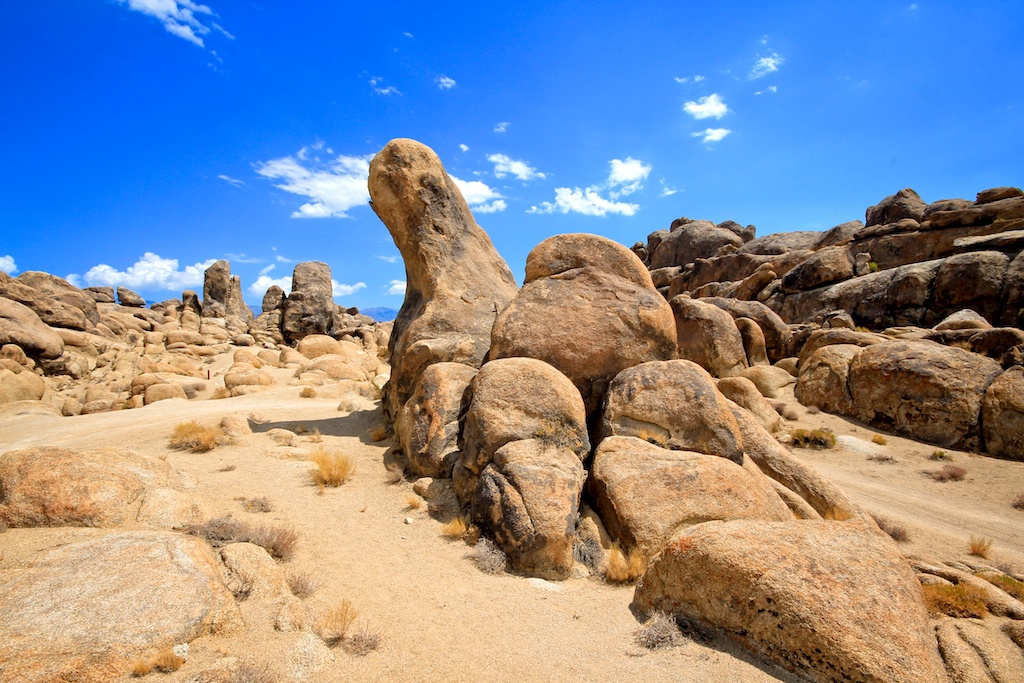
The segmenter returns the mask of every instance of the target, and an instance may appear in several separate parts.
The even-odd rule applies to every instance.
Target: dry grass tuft
[[[414,493],[407,494],[405,499],[406,503],[406,510],[417,510],[423,507],[423,499],[418,495]]]
[[[929,473],[934,480],[938,482],[957,481],[961,481],[966,477],[967,471],[964,467],[948,464],[940,470]]]
[[[876,444],[881,445],[887,445],[887,438],[880,434],[876,434],[872,437],[871,441]]]
[[[772,404],[774,409],[781,417],[787,421],[795,421],[799,419],[799,412],[793,407],[783,402],[776,402]]]
[[[573,553],[574,561],[581,563],[585,566],[593,573],[598,572],[603,555],[603,550],[598,540],[593,537],[582,538],[577,534],[573,540]]]
[[[969,542],[969,551],[971,555],[988,559],[993,543],[992,539],[971,535]]]
[[[328,609],[320,615],[315,625],[315,631],[329,647],[335,647],[345,639],[351,626],[359,614],[350,601],[346,599],[339,604]]]
[[[386,466],[386,482],[390,484],[399,484],[405,480],[405,474],[403,468],[399,465],[394,464]]]
[[[463,515],[459,515],[442,525],[441,530],[443,536],[454,540],[465,540],[470,534],[472,526]]]
[[[189,533],[203,538],[216,548],[233,542],[249,542],[263,547],[274,558],[285,561],[291,558],[294,554],[298,539],[298,532],[291,528],[256,525],[233,519],[230,515],[214,518],[200,525],[194,525],[185,529]]]
[[[175,425],[170,442],[170,447],[179,450],[189,450],[193,452],[208,452],[225,440],[225,434],[220,428],[212,427],[203,427],[193,420]]]
[[[323,448],[318,448],[311,454],[310,459],[316,467],[312,472],[312,477],[315,484],[321,488],[326,487],[337,487],[348,481],[355,471],[355,459],[350,455],[329,451]]]
[[[316,398],[317,394],[316,390],[312,387],[307,386],[300,391],[299,398]]]
[[[273,506],[269,498],[262,496],[257,498],[243,499],[242,506],[246,511],[256,513],[268,513],[273,511]]]
[[[810,430],[800,429],[795,430],[792,434],[792,442],[793,446],[798,448],[819,449],[829,449],[834,448],[836,442],[836,438],[834,434],[830,429],[824,428]]]
[[[216,388],[210,398],[215,400],[229,398],[231,397],[231,391],[225,387],[221,386]]]
[[[371,652],[376,650],[381,646],[382,638],[379,633],[372,631],[364,624],[357,630],[344,643],[345,650],[349,653],[358,656],[365,656]]]
[[[1024,510],[1024,493],[1016,497],[1012,503],[1011,501],[1011,507],[1018,510]]]
[[[465,556],[475,563],[480,571],[489,574],[496,574],[504,572],[507,567],[507,558],[503,551],[499,548],[489,538],[481,537],[472,548]]]
[[[152,667],[164,673],[168,673],[176,671],[184,664],[185,660],[174,653],[172,649],[168,648],[160,652],[152,661]]]
[[[936,450],[929,456],[929,460],[936,461],[944,461],[953,460],[952,456],[948,455],[945,451],[940,450]]]
[[[135,677],[143,677],[149,674],[153,669],[153,664],[151,659],[147,657],[138,659],[133,663],[132,674]]]
[[[892,454],[885,453],[881,453],[868,456],[867,460],[876,462],[887,463],[895,463],[897,462],[895,458]]]
[[[935,616],[947,616],[959,618],[983,618],[988,612],[982,593],[973,587],[965,585],[927,584],[922,586],[926,605],[930,613]]]
[[[281,680],[278,675],[267,663],[245,662],[236,669],[229,680],[229,683],[277,683]]]
[[[384,441],[387,436],[387,428],[384,426],[378,426],[378,427],[371,429],[369,433],[369,438],[375,443],[379,442]]]
[[[816,406],[808,406],[806,410],[807,413],[811,415],[816,415],[820,413],[820,409]]]
[[[910,541],[910,536],[905,527],[886,518],[876,515],[872,515],[872,517],[880,529],[895,541],[901,543]]]
[[[293,595],[301,599],[312,596],[319,588],[319,581],[315,575],[309,572],[296,572],[294,573],[289,573],[286,578],[289,588]]]
[[[318,428],[314,428],[310,434],[308,438],[310,442],[315,443],[323,443],[323,437]]]
[[[1024,582],[1018,580],[1010,576],[1004,575],[992,576],[982,576],[988,581],[1001,589],[1018,600],[1024,601]]]
[[[229,464],[231,465],[226,465],[217,470],[219,471],[217,472],[229,472],[237,470],[237,466],[233,464]]]
[[[607,566],[605,570],[605,579],[612,583],[626,583],[636,581],[646,570],[646,560],[638,550],[634,548],[625,553],[618,544],[613,544],[608,554]]]
[[[684,637],[675,619],[671,616],[663,612],[656,612],[633,634],[636,644],[647,649],[658,649],[679,646],[685,641]]]

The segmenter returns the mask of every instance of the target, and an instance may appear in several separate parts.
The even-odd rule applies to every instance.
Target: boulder
[[[818,242],[807,248],[817,250],[832,246],[841,246],[849,244],[853,240],[854,236],[864,228],[864,224],[859,220],[855,220],[843,223],[821,233],[818,233],[819,237]]]
[[[117,298],[120,305],[128,307],[145,307],[146,304],[145,299],[133,291],[125,287],[117,286]]]
[[[720,297],[710,297],[703,300],[715,305],[729,313],[735,318],[745,317],[754,320],[761,328],[764,335],[767,352],[769,360],[773,362],[790,355],[789,348],[791,341],[791,333],[788,326],[781,317],[767,306],[757,301],[742,301]]]
[[[794,383],[796,379],[787,371],[781,368],[769,365],[755,365],[741,371],[738,376],[745,378],[751,381],[762,395],[767,398],[778,398],[784,387]]]
[[[42,399],[46,389],[43,379],[31,371],[15,363],[0,364],[0,404],[18,401],[33,401]]]
[[[413,140],[399,139],[390,141],[371,161],[368,185],[374,211],[386,225],[406,264],[406,295],[394,325],[388,346],[392,374],[384,396],[385,415],[393,420],[411,396],[425,367],[437,362],[457,362],[479,368],[490,345],[490,332],[496,314],[512,300],[517,288],[511,271],[495,250],[488,236],[475,222],[462,195],[431,149]]]
[[[127,451],[106,448],[88,451],[76,451],[53,447],[37,447],[29,449],[8,452],[0,456],[0,489],[3,493],[3,501],[0,505],[0,520],[13,527],[58,526],[81,526],[102,527],[117,526],[123,522],[129,506],[149,487],[165,483],[171,471],[165,461]]]
[[[748,365],[741,335],[731,315],[718,307],[680,294],[669,301],[675,320],[679,358],[693,361],[713,375],[719,377],[733,376]]]
[[[994,456],[1024,461],[1024,367],[1015,365],[998,376],[985,390],[981,420],[984,432],[985,448],[988,453]]]
[[[296,346],[296,350],[308,359],[314,359],[327,354],[340,354],[342,349],[340,342],[332,337],[324,334],[309,334],[301,339]]]
[[[824,248],[814,253],[801,263],[789,271],[782,279],[782,291],[787,292],[796,292],[812,289],[833,283],[849,279],[854,276],[854,258],[847,246],[834,246]]]
[[[918,221],[922,220],[927,206],[916,192],[910,188],[906,188],[893,195],[886,197],[878,204],[867,209],[865,223],[866,227],[891,223],[908,218]]]
[[[55,359],[60,357],[64,350],[64,343],[60,336],[46,325],[32,309],[22,303],[0,296],[0,345],[13,344],[23,349],[26,354],[35,358]]]
[[[645,612],[664,611],[725,633],[749,650],[813,680],[859,683],[890,683],[894,681],[945,681],[945,673],[917,579],[891,539],[856,525],[816,521],[769,522],[740,520],[702,524],[681,530],[651,563],[635,592],[634,605]]]
[[[716,388],[713,378],[697,364],[686,360],[650,361],[627,369],[615,377],[609,387],[601,422],[601,437],[632,436],[672,450],[684,450],[727,458],[738,464],[742,463],[743,445],[739,430],[726,398]]]
[[[582,395],[589,415],[598,410],[609,382],[623,369],[651,360],[675,359],[677,352],[675,321],[670,306],[654,288],[648,272],[636,256],[626,248],[605,238],[587,234],[568,234],[549,238],[533,249],[527,259],[525,283],[513,301],[496,318],[491,335],[490,358],[533,357],[549,363],[571,379]]]
[[[767,430],[774,433],[780,431],[784,425],[784,420],[758,389],[754,383],[745,377],[730,377],[718,380],[717,387],[724,396],[751,413],[758,423]]]
[[[106,533],[82,530],[69,538],[57,539],[53,549],[41,551],[26,567],[5,571],[0,583],[0,669],[10,681],[76,681],[82,683],[104,683],[130,675],[133,660],[173,644],[185,643],[203,635],[227,633],[244,625],[232,595],[221,581],[218,564],[208,544],[198,538],[170,532],[134,531]]]
[[[695,261],[699,258],[707,258],[715,256],[723,247],[730,246],[736,248],[743,246],[744,242],[742,238],[729,229],[719,227],[707,220],[691,221],[689,221],[673,228],[669,235],[662,240],[651,255],[651,269],[672,266],[684,266]]]
[[[1000,296],[1000,315],[999,322],[1004,325],[1008,325],[1024,328],[1024,250],[1009,263],[1006,269],[1003,280],[1003,289]]]
[[[91,297],[98,303],[115,303],[115,294],[113,286],[95,286],[93,287],[87,287],[82,290],[84,294]]]
[[[987,320],[997,321],[999,317],[1000,296],[1003,289],[1004,274],[1008,269],[1009,259],[1005,254],[993,251],[958,254],[947,258],[939,268],[934,280],[932,307],[938,315],[945,315],[967,308],[974,310]],[[963,285],[970,282],[970,286]]]
[[[850,364],[863,348],[852,344],[834,344],[820,347],[800,364],[799,376],[795,390],[795,396],[803,405],[816,407],[827,412],[843,415],[855,415],[855,408],[849,387]]]
[[[333,285],[330,267],[325,263],[316,261],[298,263],[293,271],[291,292],[283,301],[280,327],[284,340],[291,345],[310,334],[327,335],[333,330],[333,318],[336,305],[333,300]]]
[[[803,368],[813,354],[821,348],[832,345],[854,345],[860,347],[889,342],[891,338],[881,334],[839,328],[841,329],[825,329],[813,331],[800,351],[798,367]]]
[[[419,476],[450,478],[455,460],[458,456],[459,417],[466,407],[465,401],[466,391],[477,371],[472,367],[458,363],[441,362],[430,365],[422,374],[414,392],[395,421],[395,431],[413,473]]]
[[[788,232],[779,232],[757,238],[747,242],[739,248],[738,253],[745,254],[770,255],[781,255],[792,251],[814,249],[822,234],[816,231],[790,231]]]
[[[1020,188],[1008,186],[992,188],[977,193],[975,203],[979,205],[986,204],[1004,199],[1024,196],[1024,192]]]
[[[876,427],[942,446],[972,450],[979,446],[979,420],[985,389],[1003,370],[997,362],[958,348],[941,346],[930,342],[898,341],[865,347],[853,360],[850,367],[849,388],[858,418]]]
[[[712,520],[751,519],[778,521],[793,520],[793,515],[773,489],[768,479],[754,468],[753,472],[725,458],[682,450],[669,450],[633,437],[612,436],[603,440],[596,451],[588,484],[595,507],[611,536],[625,547],[638,549],[646,558],[654,557],[679,529]]]
[[[47,273],[35,271],[27,271],[20,274],[15,280],[23,291],[28,290],[30,299],[49,313],[49,318],[37,309],[37,313],[48,325],[80,330],[89,330],[100,320],[96,302],[92,296],[86,294],[63,278]],[[4,293],[4,278],[0,276],[0,296],[10,296]],[[22,302],[35,310],[35,303]]]
[[[144,396],[144,405],[148,405],[162,400],[175,399],[188,399],[184,386],[176,383],[157,383],[149,386],[145,389]]]
[[[937,331],[958,330],[974,330],[991,329],[992,325],[983,317],[974,311],[969,309],[964,309],[949,315],[939,323],[932,328]]]
[[[762,365],[769,365],[765,336],[760,326],[752,319],[744,317],[735,318],[735,325],[740,334],[746,359],[749,366]]]

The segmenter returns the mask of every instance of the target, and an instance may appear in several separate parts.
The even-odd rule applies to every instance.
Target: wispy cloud
[[[784,58],[773,51],[770,55],[758,58],[748,76],[748,79],[753,80],[758,79],[778,71],[780,66],[785,62]]]
[[[318,155],[309,153],[316,148],[305,147],[294,156],[289,156],[258,163],[255,169],[259,175],[275,180],[283,180],[276,187],[291,193],[309,198],[313,200],[301,206],[290,215],[297,218],[349,217],[347,211],[357,206],[365,205],[369,199],[367,184],[370,156],[350,156],[342,155],[323,161]]]
[[[730,111],[718,93],[701,98],[696,101],[688,101],[683,106],[683,110],[694,118],[699,120],[710,118],[721,119]]]
[[[406,281],[393,280],[389,282],[389,288],[387,292],[390,295],[404,295],[406,291],[406,287],[407,285]]]
[[[369,80],[371,87],[375,93],[383,96],[396,95],[403,95],[397,87],[383,84],[383,79],[379,77],[371,77]]]
[[[211,29],[219,32],[229,39],[234,39],[233,35],[217,23],[203,18],[210,23],[208,27],[196,15],[213,18],[218,16],[209,6],[195,3],[190,0],[116,0],[119,4],[124,5],[129,9],[158,19],[169,33],[201,47],[205,47],[203,37],[210,33]]]
[[[514,160],[503,154],[492,154],[487,157],[488,161],[494,164],[494,176],[500,179],[510,174],[523,181],[535,179],[542,179],[547,176],[543,173],[538,171],[526,162],[519,160]]]
[[[703,143],[711,143],[720,141],[732,132],[731,130],[722,128],[708,128],[703,131],[691,133],[691,137],[700,137]]]
[[[701,75],[693,75],[695,76],[681,77],[675,77],[674,79],[676,83],[683,84],[694,84],[699,83],[705,80],[705,77]]]
[[[18,271],[14,258],[8,254],[4,256],[0,256],[0,272],[3,272],[12,275]]]
[[[496,124],[493,129],[493,132],[498,133],[505,133],[510,125],[510,122],[504,121]]]
[[[255,257],[251,257],[243,253],[233,254],[235,253],[227,253],[225,255],[228,260],[234,262],[251,264],[264,263],[265,259]]]
[[[610,214],[633,216],[640,207],[638,204],[616,201],[619,197],[633,193],[642,187],[642,181],[648,177],[652,167],[639,160],[627,157],[625,161],[618,159],[611,160],[609,176],[603,184],[589,186],[585,188],[556,187],[554,202],[544,202],[533,206],[526,212],[531,214],[574,213],[593,216],[604,216]]]
[[[211,259],[181,268],[177,259],[166,259],[147,251],[137,262],[122,272],[106,264],[100,264],[87,271],[84,276],[69,274],[66,279],[76,286],[123,286],[133,289],[147,291],[166,290],[175,291],[202,286],[206,269],[215,263],[217,259]]]
[[[466,152],[470,149],[468,145],[464,144],[460,144],[459,147],[462,152]]]
[[[377,255],[376,258],[381,260],[390,264],[394,264],[398,262],[399,258],[400,257],[392,255],[388,256],[382,255]]]
[[[227,175],[222,174],[217,176],[220,179],[236,187],[241,187],[245,185],[244,181],[227,176]]]
[[[503,211],[507,208],[507,204],[500,193],[481,181],[464,181],[454,176],[450,176],[459,189],[472,211],[479,213],[494,213]]]
[[[443,90],[455,88],[457,84],[455,80],[445,75],[440,75],[435,81],[439,88]]]
[[[777,86],[770,86],[762,91],[757,91],[753,94],[756,96],[759,96],[763,94],[775,94],[778,90]]]
[[[674,195],[680,191],[678,189],[669,187],[665,182],[664,179],[660,179],[659,181],[662,187],[659,197],[666,197]]]

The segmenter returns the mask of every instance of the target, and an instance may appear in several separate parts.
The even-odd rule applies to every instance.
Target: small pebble
[[[404,522],[405,524],[410,525],[412,524],[414,520],[410,517],[406,517],[404,520]]]

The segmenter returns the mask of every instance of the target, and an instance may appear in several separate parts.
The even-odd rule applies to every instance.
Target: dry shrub
[[[573,540],[573,553],[574,561],[581,563],[585,566],[592,572],[598,571],[603,554],[603,550],[599,542],[596,538],[589,536],[585,538],[576,535]]]
[[[623,551],[618,544],[613,544],[608,554],[608,560],[604,578],[611,583],[626,583],[636,581],[646,570],[646,561],[640,552],[634,548],[627,552]]]
[[[939,584],[926,584],[922,586],[926,605],[930,613],[936,616],[944,615],[959,618],[982,618],[988,611],[982,593],[976,588],[962,584],[957,585]]]
[[[807,413],[811,415],[816,415],[820,413],[820,409],[816,406],[808,406],[806,410]]]
[[[288,574],[286,578],[289,588],[293,595],[301,599],[312,596],[319,589],[319,581],[314,574],[307,572],[296,572]]]
[[[868,456],[868,460],[877,462],[886,463],[893,463],[897,462],[894,456],[890,454],[885,453],[881,453]]]
[[[369,433],[369,438],[375,443],[383,441],[387,436],[387,428],[384,426],[378,426],[378,427],[371,429]]]
[[[246,511],[256,513],[268,513],[273,511],[273,506],[271,501],[265,496],[248,499],[243,499],[242,506]]]
[[[219,472],[229,472],[233,471],[237,469],[237,466],[233,464],[229,464],[231,465],[226,465],[222,467],[217,471]]]
[[[162,651],[152,659],[152,664],[154,668],[164,673],[168,673],[179,670],[186,660],[174,653],[172,649],[169,648]]]
[[[1018,510],[1024,510],[1024,494],[1022,494],[1017,496],[1011,504],[1011,507]]]
[[[277,673],[265,662],[244,662],[234,671],[228,683],[277,683],[280,679]]]
[[[887,438],[880,434],[876,434],[872,436],[871,441],[876,444],[881,445],[887,445]]]
[[[682,644],[685,639],[675,619],[671,616],[663,612],[656,612],[633,634],[636,644],[647,649],[656,649],[674,647]]]
[[[836,438],[834,434],[830,429],[824,428],[810,430],[800,429],[795,430],[792,434],[792,440],[793,446],[800,448],[817,449],[829,449],[834,448],[836,442]]]
[[[399,484],[405,480],[405,476],[403,468],[396,464],[386,466],[386,481],[390,484]]]
[[[307,386],[302,389],[299,394],[300,398],[316,398],[317,394],[316,390],[312,387]]]
[[[944,451],[940,450],[936,450],[929,456],[929,460],[936,461],[943,461],[952,460],[953,458]]]
[[[423,504],[423,499],[418,495],[414,493],[410,493],[406,495],[406,510],[417,510],[421,508]]]
[[[934,480],[938,482],[957,481],[961,481],[966,477],[967,471],[964,467],[948,464],[940,470],[929,473]]]
[[[787,421],[795,421],[799,419],[799,412],[793,407],[783,402],[774,402],[772,405],[775,410],[781,417]]]
[[[472,548],[465,556],[475,563],[480,571],[489,574],[496,574],[504,572],[507,566],[507,558],[504,552],[499,548],[488,538],[481,537]]]
[[[310,459],[316,467],[312,472],[312,477],[315,484],[321,488],[326,487],[337,487],[347,482],[355,470],[355,459],[350,455],[329,451],[323,448],[318,448],[311,454]]]
[[[872,515],[873,519],[881,530],[891,537],[894,541],[902,543],[910,541],[910,537],[905,527],[881,516]]]
[[[991,539],[971,535],[969,542],[969,551],[971,555],[983,558],[988,558],[993,542]]]
[[[446,537],[455,540],[464,540],[469,536],[472,525],[468,523],[466,517],[462,515],[458,515],[446,523],[442,525],[441,530],[442,534]]]
[[[983,577],[988,581],[1001,589],[1018,600],[1024,601],[1024,582],[1018,580],[1010,576],[1004,574],[996,576],[988,575]]]
[[[143,677],[151,673],[153,667],[153,663],[151,659],[147,657],[136,659],[133,664],[132,675],[136,677]]]
[[[352,624],[358,616],[358,612],[349,600],[345,599],[339,604],[328,609],[320,615],[315,626],[316,633],[320,636],[329,647],[335,647],[345,639]]]
[[[351,654],[359,656],[365,656],[371,652],[377,650],[380,646],[382,639],[380,634],[371,630],[364,624],[357,630],[345,641],[344,646],[345,650]]]
[[[193,420],[175,425],[170,442],[171,448],[182,450],[189,450],[193,452],[208,452],[224,441],[225,435],[221,428],[211,427],[203,427]]]
[[[211,399],[221,399],[230,398],[231,394],[230,390],[223,386],[216,388],[211,396]]]
[[[216,548],[233,542],[249,542],[263,547],[272,557],[285,561],[291,558],[294,554],[298,538],[298,532],[291,528],[256,525],[234,519],[229,516],[215,517],[201,525],[194,525],[185,529],[189,533],[203,538]]]

